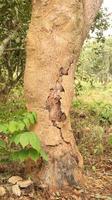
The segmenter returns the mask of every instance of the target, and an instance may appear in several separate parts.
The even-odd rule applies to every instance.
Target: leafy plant
[[[108,105],[104,105],[101,113],[100,112],[101,121],[103,122],[108,121],[111,125],[112,121],[112,105],[106,104]]]
[[[1,162],[8,161],[18,161],[22,162],[29,158],[30,158],[35,161],[39,158],[41,157],[45,160],[47,161],[48,159],[46,154],[42,148],[41,145],[40,141],[38,137],[33,131],[29,131],[29,128],[36,123],[37,119],[36,113],[34,112],[27,112],[26,114],[25,112],[21,118],[21,119],[14,121],[16,120],[13,120],[7,123],[1,124],[0,125],[0,160]]]

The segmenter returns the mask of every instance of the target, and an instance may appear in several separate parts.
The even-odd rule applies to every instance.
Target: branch
[[[17,32],[17,30],[16,30],[12,32],[7,38],[3,40],[2,44],[0,46],[0,58],[2,56],[5,50],[5,49],[10,41],[10,40],[14,39]]]
[[[9,48],[5,49],[5,52],[12,51],[25,50],[25,48],[24,47],[21,47],[17,48]]]
[[[23,75],[23,71],[21,72],[20,73],[15,80],[12,80],[6,83],[3,89],[0,90],[0,96],[4,94],[4,95],[8,94],[13,87],[15,87],[15,86],[22,76]]]

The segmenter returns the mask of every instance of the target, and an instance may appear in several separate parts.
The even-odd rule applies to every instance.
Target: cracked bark
[[[45,149],[49,156],[49,160],[47,164],[43,162],[42,166],[37,175],[38,179],[40,179],[41,184],[52,189],[58,189],[69,185],[76,186],[84,182],[83,172],[83,160],[81,155],[79,152],[75,142],[71,128],[69,113],[73,94],[74,71],[80,52],[84,40],[89,30],[90,26],[101,3],[100,0],[63,0],[65,1],[57,0],[33,0],[32,16],[27,38],[27,55],[24,84],[28,110],[36,110],[38,117],[38,122],[35,126],[34,129],[40,138]]]

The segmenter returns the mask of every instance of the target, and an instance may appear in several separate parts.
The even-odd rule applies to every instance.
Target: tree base
[[[80,188],[83,184],[84,186],[85,181],[82,168],[79,165],[80,159],[81,161],[81,157],[80,153],[78,152],[80,154],[77,154],[77,152],[72,149],[70,144],[62,143],[64,144],[60,144],[52,148],[49,152],[49,158],[48,162],[46,162],[41,159],[37,161],[35,169],[30,167],[30,171],[33,179],[34,179],[34,182],[38,182],[39,185],[40,186],[38,187],[50,189],[48,190],[53,191],[61,190],[67,187]],[[49,146],[47,150],[48,152],[49,148]],[[29,166],[29,161],[28,163],[28,168]],[[29,170],[27,173],[29,174]]]

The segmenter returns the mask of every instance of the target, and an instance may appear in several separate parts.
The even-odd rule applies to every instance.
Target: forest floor
[[[71,118],[72,126],[76,142],[84,159],[84,171],[86,183],[84,187],[76,189],[77,188],[66,189],[66,191],[58,191],[50,196],[48,191],[42,191],[36,183],[32,183],[27,187],[21,189],[21,196],[16,196],[12,191],[12,185],[8,181],[10,177],[15,176],[21,176],[24,180],[29,178],[25,176],[24,171],[22,165],[16,165],[8,164],[0,165],[0,194],[2,193],[1,186],[5,187],[5,192],[4,196],[0,196],[0,200],[82,200],[112,200],[112,142],[108,140],[112,134],[112,83],[111,86],[102,89],[98,86],[97,88],[87,89],[87,86],[79,92],[78,96],[74,99],[72,108],[71,113]],[[17,90],[8,102],[0,105],[0,123],[13,119],[22,114],[25,110],[24,103],[23,99],[18,98],[18,92]],[[21,96],[20,91],[19,96]]]
[[[91,128],[87,126],[88,127],[82,127],[78,129],[74,129],[75,127],[74,123],[75,124],[81,123],[81,121],[89,120],[89,126],[91,123],[91,127],[93,124],[95,128],[95,121],[91,120],[90,116],[87,116],[81,113],[76,113],[73,111],[71,116],[75,115],[74,118],[75,118],[72,122],[74,127],[73,129],[75,134],[77,135],[77,141],[80,151],[83,156],[84,160],[84,172],[86,176],[86,185],[84,189],[85,193],[84,199],[91,200],[101,200],[99,199],[108,200],[112,200],[112,148],[108,144],[108,137],[110,133],[111,130],[112,132],[112,127],[105,128],[105,131],[102,137],[102,141],[98,141],[98,138],[96,141],[96,137],[93,132],[93,127]],[[97,130],[95,130],[95,134],[99,134],[97,133],[99,126],[97,124]],[[78,118],[77,114],[78,115],[80,116]],[[83,116],[84,118],[81,117]]]

